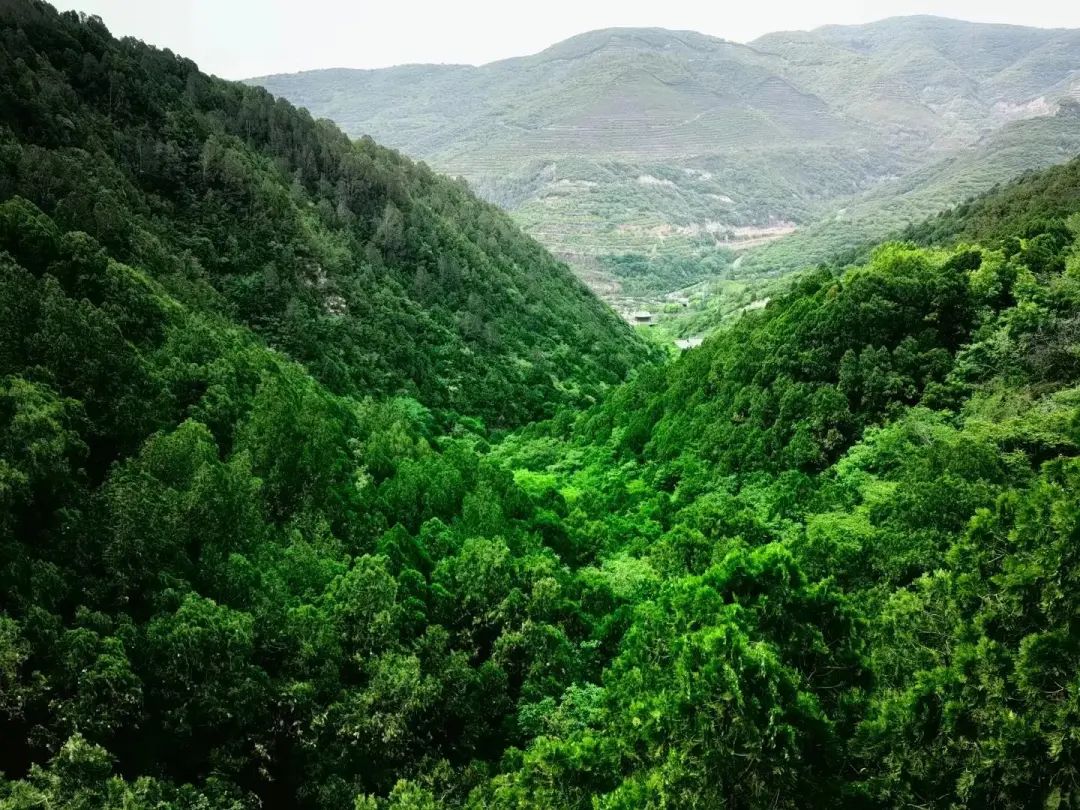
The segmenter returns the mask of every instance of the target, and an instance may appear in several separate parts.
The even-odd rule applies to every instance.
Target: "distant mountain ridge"
[[[702,274],[729,273],[738,252],[781,234],[836,217],[837,205],[940,162],[980,153],[985,140],[1019,120],[1055,117],[1063,100],[1080,95],[1080,31],[980,24],[924,16],[893,18],[859,26],[828,26],[806,32],[777,32],[744,45],[692,32],[632,28],[606,29],[580,34],[535,54],[478,66],[412,65],[380,70],[325,70],[249,80],[337,123],[352,136],[369,135],[430,163],[436,169],[465,177],[482,196],[507,208],[527,231],[573,263],[598,265],[616,289],[637,283],[625,268],[647,259],[664,286]],[[1053,153],[986,150],[994,178],[1043,167],[1080,146],[1080,135],[1068,121],[1057,123]],[[931,194],[937,207],[956,201]]]
[[[687,32],[670,32],[659,29],[612,29],[579,35],[532,56],[509,59],[479,67],[414,65],[372,71],[334,70],[252,79],[285,96],[307,77],[328,79],[323,87],[314,86],[303,101],[342,124],[351,134],[387,137],[401,150],[442,155],[442,162],[477,170],[498,161],[489,155],[507,149],[512,157],[530,150],[544,150],[552,156],[591,154],[641,159],[692,155],[714,151],[715,143],[699,142],[700,134],[723,128],[733,143],[748,143],[766,127],[774,137],[797,123],[791,117],[802,111],[819,117],[818,127],[826,131],[844,126],[820,99],[799,90],[775,73],[779,62],[746,46]],[[473,155],[460,141],[470,126],[473,138],[485,133],[496,137],[488,156]],[[356,94],[363,94],[364,106],[352,106]],[[804,138],[814,133],[804,128],[792,133]],[[469,96],[470,104],[460,104],[462,94]]]
[[[754,47],[781,57],[789,67],[788,77],[813,93],[836,99],[843,110],[857,117],[900,124],[895,118],[882,118],[881,113],[910,113],[914,109],[931,112],[941,133],[953,137],[976,137],[1009,120],[1052,112],[1059,95],[1067,95],[1069,83],[1080,77],[1080,31],[971,23],[930,16],[892,18],[868,25],[823,27],[813,31],[769,34],[751,43]],[[915,124],[927,124],[927,118],[916,116]]]

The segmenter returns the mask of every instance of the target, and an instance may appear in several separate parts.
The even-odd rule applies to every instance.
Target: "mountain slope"
[[[964,241],[997,242],[1048,229],[1048,223],[1064,220],[1075,226],[1075,220],[1070,219],[1080,210],[1080,157],[1067,163],[1041,172],[1031,173],[994,191],[980,196],[906,229],[902,236],[920,244],[954,244]]]
[[[478,67],[406,67],[380,71],[319,71],[252,81],[336,121],[352,136],[369,133],[454,174],[463,174],[483,196],[510,209],[521,224],[554,251],[571,257],[658,253],[679,260],[716,250],[718,242],[737,244],[806,218],[819,198],[855,192],[876,177],[899,171],[907,165],[858,122],[837,113],[824,99],[796,88],[780,74],[780,61],[746,46],[691,33],[646,29],[612,29],[581,35],[535,55]]]
[[[257,89],[215,80],[198,72],[193,63],[129,40],[114,41],[99,21],[56,14],[42,3],[5,2],[0,23],[12,33],[0,57],[3,172],[0,184],[4,197],[19,193],[53,217],[62,228],[84,230],[100,240],[117,259],[149,268],[183,297],[226,313],[255,329],[271,344],[299,360],[337,392],[355,394],[407,393],[435,407],[473,414],[503,425],[536,416],[560,399],[585,401],[621,378],[646,353],[638,340],[557,261],[517,230],[504,213],[472,196],[464,187],[369,141],[352,144],[338,130]]]
[[[603,286],[608,299],[630,308],[635,297],[665,292],[711,275],[727,275],[738,254],[830,216],[849,199],[979,147],[999,129],[1017,120],[1051,116],[1076,86],[1080,33],[977,24],[915,16],[859,26],[771,34],[745,46],[689,32],[648,29],[613,29],[588,32],[532,56],[480,66],[412,66],[372,71],[337,70],[273,76],[250,80],[339,123],[352,135],[370,134],[466,179],[485,197],[507,208],[524,228]],[[911,207],[916,220],[956,200],[937,196],[929,207]],[[1044,166],[1059,158],[1061,149],[1035,154],[1041,144],[1033,140],[1032,159]]]
[[[1047,168],[1080,154],[1080,105],[1064,101],[1056,115],[1011,122],[974,145],[951,153],[922,168],[853,197],[838,200],[821,212],[821,219],[795,233],[747,254],[732,273],[736,276],[779,276],[837,258],[855,249],[878,242],[923,219],[928,211],[941,211],[978,196],[1022,174]]]
[[[352,135],[369,134],[408,152],[428,156],[465,174],[481,175],[486,168],[510,166],[535,157],[595,156],[636,162],[690,156],[724,147],[754,144],[765,134],[784,141],[839,137],[845,128],[820,99],[800,92],[776,75],[777,61],[746,47],[694,33],[647,29],[609,29],[576,36],[533,56],[505,60],[476,68],[460,66],[410,66],[373,71],[351,70],[316,71],[253,80],[276,94],[299,99],[318,115],[331,117]],[[431,130],[418,136],[417,118]],[[469,147],[486,143],[483,155]]]
[[[826,26],[813,31],[769,34],[751,43],[754,47],[783,58],[790,79],[809,91],[825,95],[849,114],[896,128],[918,131],[933,141],[970,142],[1009,120],[1047,113],[1062,94],[1060,85],[1076,75],[1080,32],[973,23],[928,16],[889,19],[857,26]]]
[[[522,685],[514,653],[497,664],[483,594],[539,592],[568,573],[541,539],[544,511],[488,458],[490,435],[476,414],[500,425],[585,399],[643,350],[630,331],[500,212],[450,183],[369,142],[358,145],[260,91],[207,78],[189,62],[130,40],[115,41],[99,21],[23,0],[0,7],[0,631],[0,807],[169,808],[341,808],[387,796],[402,777],[438,762],[451,771],[494,763],[508,746]],[[561,634],[559,617],[527,609],[511,621]],[[469,330],[510,325],[520,330],[487,345]],[[409,274],[434,269],[427,290]]]

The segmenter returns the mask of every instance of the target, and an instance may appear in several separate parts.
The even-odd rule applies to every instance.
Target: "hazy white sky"
[[[933,14],[970,20],[1050,27],[1080,27],[1080,3],[1075,0],[820,0],[739,0],[544,0],[535,3],[510,0],[52,0],[61,9],[72,8],[101,16],[114,35],[131,35],[194,59],[202,69],[230,79],[324,67],[379,67],[412,62],[446,62],[480,64],[502,58],[532,53],[576,33],[610,26],[653,26],[694,30],[736,41],[747,41],[770,31],[809,28],[831,23],[857,23],[903,14]]]

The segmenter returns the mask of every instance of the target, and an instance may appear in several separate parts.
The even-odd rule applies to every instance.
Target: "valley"
[[[924,808],[1019,810],[1080,808],[1080,160],[1071,102],[1074,32],[987,27],[925,17],[767,37],[748,46],[658,29],[593,32],[526,59],[479,68],[415,66],[317,82],[328,103],[381,124],[391,145],[356,137],[264,88],[217,78],[170,49],[113,33],[103,18],[36,0],[0,1],[0,810],[762,810]],[[448,177],[397,147],[471,164],[490,184]],[[283,5],[229,6],[254,27]],[[261,39],[251,27],[228,31],[235,49]],[[536,150],[553,153],[507,183]],[[376,101],[352,107],[358,85]]]
[[[521,227],[562,258],[602,297],[622,312],[664,309],[665,295],[691,284],[722,279],[778,277],[873,241],[1020,173],[1051,165],[1080,151],[1080,132],[1069,104],[1080,86],[1080,33],[968,23],[931,17],[908,17],[864,25],[770,34],[743,45],[686,31],[611,29],[583,34],[526,57],[481,66],[417,65],[373,71],[337,69],[250,79],[336,123],[353,136],[369,135],[467,181],[479,195],[504,207]],[[704,285],[699,308],[722,307],[722,288]]]

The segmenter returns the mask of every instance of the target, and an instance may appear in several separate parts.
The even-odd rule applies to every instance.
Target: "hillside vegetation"
[[[1042,172],[1031,173],[987,194],[977,197],[906,229],[902,238],[921,244],[940,243],[955,244],[962,241],[1001,240],[1016,236],[1018,231],[1042,228],[1044,223],[1067,218],[1080,208],[1080,157],[1068,163]]]
[[[327,341],[314,356],[281,337],[305,333],[325,316],[297,301],[281,310],[295,333],[253,316],[228,281],[238,272],[181,241],[216,222],[252,229],[260,216],[307,210],[311,227],[340,237],[341,280],[367,262],[372,285],[403,272],[384,260],[385,243],[349,240],[371,224],[336,225],[299,179],[263,211],[258,193],[275,194],[284,167],[273,146],[310,120],[258,91],[207,79],[174,55],[110,37],[100,22],[24,0],[2,7],[6,138],[0,231],[0,808],[105,810],[549,808],[1080,807],[1080,386],[1080,209],[1076,162],[1030,178],[912,229],[909,242],[881,244],[854,267],[820,267],[668,365],[650,364],[585,408],[553,381],[535,408],[555,415],[492,434],[476,413],[521,414],[489,387],[522,361],[490,350],[482,376],[461,368],[459,401],[489,403],[466,415],[441,408],[451,389],[342,382],[314,361],[346,344]],[[230,135],[237,161],[262,167],[233,186],[161,184],[152,195],[114,151],[139,134],[134,154],[175,154],[159,133],[189,118],[138,94],[138,88],[215,89],[190,115],[206,145],[226,136],[222,104],[234,95],[274,113],[263,142]],[[555,300],[579,291],[564,269],[461,189],[442,215],[465,230],[480,211],[501,230],[482,255],[535,250]],[[61,203],[14,193],[26,156],[71,160],[67,174],[38,174],[40,187],[68,189]],[[110,113],[93,114],[94,90],[64,71],[101,63],[107,66]],[[205,238],[242,267],[254,244],[243,229]],[[438,188],[457,188],[368,143],[354,147]],[[364,198],[387,193],[377,175],[347,190]],[[103,201],[120,192],[131,216],[109,219]],[[371,294],[391,308],[412,300],[383,285]],[[391,340],[394,317],[368,325],[372,341]],[[7,117],[34,104],[36,126]],[[82,146],[44,145],[83,131]],[[348,142],[319,126],[349,161]],[[537,327],[520,339],[562,339]],[[345,374],[362,373],[341,348]],[[194,218],[210,198],[215,218]]]
[[[748,253],[729,274],[740,278],[780,277],[882,240],[924,220],[929,212],[937,212],[959,205],[1023,174],[1072,159],[1080,153],[1080,104],[1066,100],[1053,116],[1039,117],[1011,123],[985,137],[976,147],[947,157],[858,195],[833,202],[822,218],[793,234]]]
[[[116,42],[96,20],[61,24],[41,5],[22,1],[3,4],[5,36],[0,67],[0,194],[21,196],[46,212],[61,230],[86,231],[116,260],[145,269],[181,301],[227,315],[258,332],[269,344],[297,359],[334,392],[356,396],[399,393],[420,397],[432,406],[510,425],[545,414],[559,401],[589,402],[607,385],[620,381],[645,350],[622,324],[537,243],[522,235],[499,209],[479,201],[460,185],[367,140],[352,144],[342,133],[258,89],[208,78],[191,62],[131,41]]]
[[[1044,168],[1080,152],[1074,117],[1054,118],[1062,102],[1079,92],[1080,32],[968,23],[931,17],[910,17],[864,25],[772,34],[745,45],[688,32],[653,29],[607,29],[577,36],[532,56],[475,67],[418,65],[372,71],[339,69],[262,77],[250,81],[336,122],[352,136],[371,135],[467,180],[482,196],[506,208],[525,230],[570,262],[599,294],[623,309],[659,305],[663,294],[705,279],[777,275],[797,270],[848,245],[883,236],[1024,171]]]

